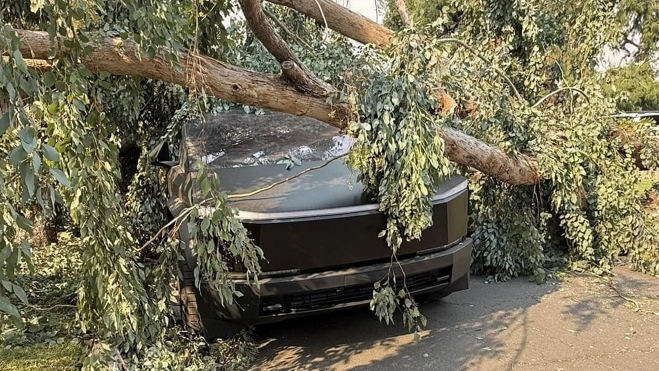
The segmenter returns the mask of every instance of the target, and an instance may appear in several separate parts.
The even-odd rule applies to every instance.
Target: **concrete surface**
[[[422,311],[429,320],[421,341],[416,343],[400,324],[393,326],[381,325],[368,309],[307,318],[256,328],[260,346],[260,358],[252,370],[353,370],[357,371],[400,370],[604,370],[659,371],[659,279],[633,272],[624,267],[618,267],[614,279],[571,275],[563,279],[539,285],[522,278],[503,283],[486,283],[482,277],[472,277],[470,289],[422,306]]]

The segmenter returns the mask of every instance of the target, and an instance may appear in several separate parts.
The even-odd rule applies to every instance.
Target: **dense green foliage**
[[[610,272],[614,258],[621,253],[629,253],[636,267],[657,274],[657,265],[649,250],[653,250],[654,228],[644,228],[647,221],[633,187],[640,175],[632,160],[621,155],[618,150],[619,141],[609,139],[609,132],[620,124],[605,117],[616,110],[613,100],[604,98],[597,84],[598,78],[593,69],[596,59],[606,45],[617,40],[621,31],[612,4],[605,1],[584,1],[567,4],[556,2],[499,2],[495,5],[478,1],[437,1],[435,6],[412,1],[407,4],[416,25],[433,23],[427,34],[462,40],[473,46],[492,63],[482,63],[473,54],[458,50],[445,53],[453,56],[450,65],[456,67],[435,80],[459,101],[475,106],[477,111],[458,121],[450,119],[445,123],[514,153],[536,153],[543,176],[550,180],[540,187],[511,187],[491,178],[478,175],[472,177],[471,204],[475,227],[474,271],[504,278],[520,274],[530,274],[541,280],[544,276],[544,267],[567,263],[576,268],[589,267],[601,272]],[[496,67],[512,80],[524,99],[514,100],[503,84],[487,83],[502,80],[491,73]],[[561,92],[537,105],[533,104],[552,91],[567,87],[583,89],[586,95]],[[649,123],[640,123],[634,130],[644,143],[650,143]],[[400,23],[392,0],[388,22],[395,26]],[[651,147],[646,147],[646,161],[656,158]],[[433,44],[426,50],[438,50]]]
[[[82,257],[83,248],[80,239],[68,232],[61,234],[59,244],[34,248],[33,257],[34,271],[23,265],[19,272],[18,283],[25,289],[30,305],[21,307],[25,327],[17,327],[8,322],[0,323],[0,361],[0,369],[10,371],[32,371],[43,370],[66,371],[79,370],[83,362],[90,363],[94,358],[88,354],[104,355],[107,345],[91,334],[82,333],[79,324],[76,320],[75,295],[81,279]],[[123,362],[115,351],[111,356],[112,362],[123,363],[131,370],[221,370],[242,370],[253,360],[257,349],[246,331],[226,340],[209,344],[200,337],[190,333],[175,324],[166,330],[162,347],[148,347],[139,359],[123,356]]]
[[[416,26],[402,29],[386,50],[356,49],[344,38],[286,8],[268,6],[299,38],[276,28],[313,72],[336,86],[351,107],[350,132],[358,138],[348,161],[388,219],[382,234],[394,253],[404,239],[416,239],[431,222],[431,191],[454,170],[468,174],[469,170],[453,166],[445,156],[441,130],[451,127],[497,146],[512,156],[521,153],[535,154],[544,183],[534,186],[512,186],[481,174],[471,175],[471,217],[474,228],[474,271],[503,279],[524,273],[542,281],[546,268],[561,264],[607,273],[620,253],[629,254],[634,268],[659,275],[656,223],[642,210],[639,187],[641,176],[628,145],[608,134],[621,125],[606,116],[616,111],[614,100],[604,96],[592,67],[605,44],[618,43],[624,28],[611,2],[602,0],[571,2],[450,0],[429,2],[408,1]],[[200,165],[195,169],[200,203],[187,206],[183,216],[166,225],[162,172],[148,164],[147,150],[163,140],[178,148],[181,124],[210,110],[227,108],[231,103],[206,97],[203,90],[173,86],[152,80],[111,76],[106,72],[93,73],[80,63],[100,36],[117,36],[126,42],[135,41],[145,59],[157,55],[175,67],[182,52],[200,52],[225,61],[264,72],[278,72],[279,66],[238,18],[222,23],[236,7],[231,1],[134,0],[3,1],[2,8],[0,95],[7,108],[0,113],[0,312],[22,327],[30,299],[22,280],[31,267],[31,247],[20,231],[31,233],[32,223],[25,212],[37,205],[46,216],[61,208],[71,218],[81,262],[75,276],[80,285],[65,285],[69,292],[76,290],[77,330],[102,341],[83,362],[90,367],[124,354],[128,362],[147,369],[200,369],[201,362],[216,362],[207,367],[237,366],[243,359],[218,361],[217,351],[241,347],[227,343],[195,348],[182,359],[180,352],[185,347],[168,311],[181,247],[169,230],[187,222],[194,238],[193,249],[200,263],[195,278],[207,280],[229,304],[236,294],[228,273],[231,259],[240,261],[257,281],[262,251],[254,245],[220,190],[220,179]],[[405,287],[396,293],[393,277],[387,277],[375,287],[372,306],[379,318],[389,323],[395,311],[402,308],[406,325],[419,331],[426,322]],[[29,67],[19,49],[20,41],[15,28],[42,30],[63,47],[51,60],[52,68],[46,71]],[[631,127],[647,167],[656,168],[658,157],[650,145],[650,124],[642,122]],[[640,2],[648,6],[624,10],[646,14],[640,27],[651,35],[655,23],[646,19],[652,2]],[[445,110],[436,93],[447,92],[459,105],[452,110]],[[122,149],[134,147],[136,161],[122,164]],[[653,54],[652,38],[644,38],[644,55]],[[387,23],[400,27],[390,10]],[[251,347],[237,352],[253,355]]]
[[[17,319],[21,317],[7,295],[12,293],[26,305],[28,300],[15,283],[17,268],[23,261],[29,262],[30,248],[26,240],[15,240],[18,228],[31,232],[31,223],[20,213],[36,199],[44,212],[52,212],[56,201],[63,202],[83,245],[80,281],[76,302],[82,332],[89,331],[124,351],[144,351],[152,344],[161,344],[171,318],[169,310],[171,291],[169,283],[176,277],[178,243],[162,238],[143,246],[165,223],[165,212],[161,190],[163,174],[149,164],[145,153],[157,140],[177,137],[181,121],[198,105],[186,104],[189,92],[154,81],[110,76],[106,73],[94,74],[78,62],[88,50],[85,44],[100,34],[135,39],[145,56],[155,55],[156,50],[167,50],[172,63],[176,63],[178,49],[189,45],[196,31],[193,13],[204,5],[221,15],[229,9],[214,2],[173,2],[165,4],[159,1],[49,2],[10,1],[2,4],[4,28],[0,43],[4,54],[11,57],[2,64],[3,99],[10,101],[9,110],[2,115],[1,203],[0,246],[3,264],[2,276],[4,293],[0,296],[1,310]],[[28,68],[18,49],[20,42],[12,28],[45,29],[53,40],[68,48],[53,61],[51,71],[41,72]],[[132,142],[142,149],[136,169],[137,176],[131,178],[125,194],[119,193],[119,148]],[[200,215],[205,225],[218,225],[230,230],[245,231],[239,223],[229,224],[233,219],[232,211],[223,208],[223,215]],[[247,254],[242,247],[257,251],[248,238],[241,244],[226,246],[226,253]],[[216,259],[209,261],[202,273],[226,272],[226,264]],[[204,36],[221,42],[222,30],[218,27],[205,28]],[[107,352],[97,353],[84,363],[91,364],[114,354],[109,347]],[[205,236],[212,238],[214,232],[210,231]]]

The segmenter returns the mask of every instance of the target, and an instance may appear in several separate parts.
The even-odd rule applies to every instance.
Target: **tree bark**
[[[380,47],[387,46],[394,34],[391,30],[381,25],[342,6],[331,0],[266,0],[272,3],[289,7],[324,24],[329,28],[341,34],[364,44],[374,44]]]
[[[395,4],[397,8],[403,24],[407,26],[411,24],[411,18],[408,11],[405,3],[404,0],[395,0]]]
[[[540,183],[542,180],[536,159],[530,156],[522,154],[510,156],[497,147],[488,144],[452,128],[446,128],[441,132],[445,143],[445,155],[454,162],[474,168],[483,173],[498,179],[508,184],[515,185],[531,185]]]
[[[345,129],[347,125],[347,106],[327,104],[326,98],[319,98],[301,93],[277,75],[254,72],[201,55],[188,53],[180,56],[180,72],[174,69],[169,62],[159,57],[152,59],[137,56],[138,46],[132,41],[123,41],[119,38],[106,38],[89,54],[84,62],[85,66],[93,72],[105,71],[112,74],[144,77],[204,90],[207,94],[237,103],[318,119],[340,129]],[[38,60],[48,60],[48,51],[52,48],[47,32],[16,30],[22,42],[21,49],[24,58]]]
[[[282,74],[287,81],[297,89],[303,92],[318,96],[327,96],[332,90],[330,86],[317,78],[299,59],[284,40],[278,35],[268,22],[261,6],[261,0],[238,0],[249,26],[255,36],[259,39],[269,52],[280,63],[282,70]]]
[[[348,105],[329,103],[326,98],[318,97],[300,92],[290,85],[280,76],[249,71],[202,55],[188,54],[180,56],[180,72],[174,69],[169,62],[159,57],[152,59],[137,56],[137,45],[131,41],[123,41],[118,38],[106,38],[89,53],[83,64],[93,72],[105,71],[115,75],[126,75],[144,77],[196,88],[219,98],[247,105],[303,116],[308,116],[331,125],[341,130],[346,130],[348,123]],[[453,129],[444,129],[441,134],[446,143],[446,154],[452,161],[468,166],[513,185],[538,183],[542,180],[537,171],[537,164],[532,158],[525,156],[509,156],[501,150]],[[48,53],[51,48],[49,36],[46,32],[16,30],[22,42],[21,49],[24,58],[39,60],[48,60]]]

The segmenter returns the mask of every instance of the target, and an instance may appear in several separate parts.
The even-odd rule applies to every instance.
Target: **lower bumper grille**
[[[262,297],[260,312],[261,316],[274,315],[284,313],[299,312],[327,307],[335,305],[370,300],[372,296],[374,281],[372,283],[328,289],[305,292],[281,296],[271,297]],[[451,267],[447,267],[439,270],[412,275],[406,277],[407,288],[413,293],[429,288],[447,286],[450,282]],[[403,286],[403,281],[402,277],[397,277],[395,291],[398,292]]]

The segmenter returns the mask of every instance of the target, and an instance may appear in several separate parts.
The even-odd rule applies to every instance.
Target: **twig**
[[[174,228],[171,233],[176,233],[181,226],[182,223],[178,223],[182,220],[181,219],[185,218],[192,213],[192,210],[197,207],[202,206],[208,202],[214,201],[215,199],[211,197],[204,200],[196,204],[185,209],[175,218],[158,230],[155,235],[140,247],[137,251],[141,251],[151,244],[163,233],[170,227],[174,224]]]
[[[181,219],[182,219],[190,215],[190,214],[194,208],[201,206],[208,202],[215,200],[212,198],[208,198],[198,203],[185,209],[180,214],[165,225],[149,240],[138,249],[138,252],[142,250],[152,243],[163,233],[171,226],[174,225],[175,226],[171,233],[175,233],[181,227],[179,226],[183,223],[178,223]]]
[[[129,371],[130,369],[121,355],[121,354],[117,348],[115,348],[115,353],[119,360],[121,364],[121,365],[125,371]]]
[[[324,163],[324,164],[308,168],[304,170],[297,174],[280,181],[273,183],[268,186],[248,193],[229,195],[227,199],[232,199],[250,197],[259,193],[261,193],[271,189],[279,185],[283,184],[303,175],[311,171],[317,170],[322,168],[339,159],[345,157],[349,153],[345,153],[331,159]]]
[[[640,45],[633,41],[628,38],[625,38],[624,42],[623,40],[623,46],[624,48],[624,44],[630,44],[640,50]]]
[[[171,226],[178,222],[182,219],[186,217],[191,213],[192,209],[193,208],[189,208],[185,210],[175,218],[166,224],[150,239],[139,248],[138,251],[140,251],[144,249],[152,243]]]
[[[329,28],[328,25],[326,18],[324,14],[324,12],[318,0],[315,0],[316,3],[318,7],[324,22],[326,30],[327,29]]]
[[[318,5],[319,10],[324,22],[325,27],[325,31],[323,34],[322,41],[324,44],[327,40],[328,36],[328,32],[327,32],[329,29],[328,23],[321,5],[320,4],[318,0],[315,0],[317,7]]]
[[[545,100],[558,93],[562,91],[575,91],[582,95],[589,103],[589,99],[585,92],[575,87],[563,87],[551,92],[542,98],[536,103],[531,108],[535,108],[545,101]]]
[[[612,281],[613,280],[609,280],[608,285],[612,290],[616,292],[617,296],[618,296],[624,300],[630,302],[634,304],[636,308],[635,311],[636,312],[640,311],[641,308],[639,304],[634,300],[622,294],[614,285]]]
[[[284,31],[290,36],[305,47],[312,51],[314,49],[299,36],[292,31],[268,9],[264,7],[263,12],[271,19]]]
[[[76,308],[76,305],[66,304],[57,304],[50,307],[43,308],[30,304],[24,304],[25,306],[35,310],[42,311],[50,311],[57,308]]]
[[[486,63],[501,77],[508,83],[518,99],[523,101],[523,99],[511,80],[502,71],[495,67],[491,61],[481,54],[478,51],[468,44],[459,39],[455,38],[442,38],[437,40],[440,43],[454,43],[458,44],[462,46],[478,57]]]

